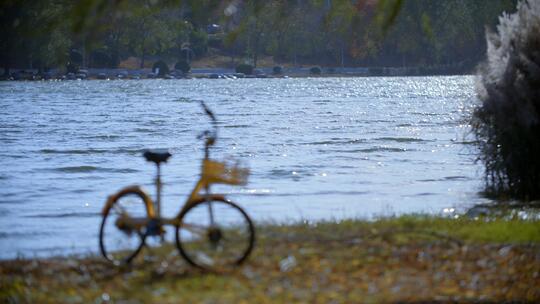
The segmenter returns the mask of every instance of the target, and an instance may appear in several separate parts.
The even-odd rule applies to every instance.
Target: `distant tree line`
[[[273,56],[274,61],[298,65],[347,66],[416,66],[455,65],[473,68],[485,53],[485,26],[493,27],[502,11],[514,11],[517,0],[447,0],[443,1],[421,0],[279,0],[272,1],[254,0],[213,1],[209,0],[119,0],[115,1],[97,0],[72,1],[68,0],[4,0],[0,6],[0,63],[6,72],[11,68],[32,68],[42,70],[50,68],[71,66],[102,67],[117,67],[120,62],[130,57],[137,57],[139,67],[147,66],[149,59],[159,58],[169,62],[187,62],[213,54],[229,56],[232,64],[245,63],[257,66],[262,56]],[[380,21],[388,12],[389,2],[391,7],[400,7],[388,30]]]

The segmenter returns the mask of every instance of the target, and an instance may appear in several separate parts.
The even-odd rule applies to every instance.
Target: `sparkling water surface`
[[[482,168],[474,162],[475,150],[471,143],[467,121],[476,100],[472,76],[451,77],[333,78],[209,80],[205,79],[181,80],[79,81],[49,82],[0,82],[0,258],[43,256],[76,253],[94,253],[98,251],[97,238],[101,211],[107,196],[127,185],[140,184],[153,195],[154,166],[140,157],[147,148],[168,148],[174,155],[162,170],[165,183],[163,208],[165,217],[175,215],[198,177],[203,143],[195,137],[211,125],[197,101],[204,100],[217,116],[220,128],[218,141],[211,155],[218,159],[232,157],[251,167],[250,184],[241,187],[219,186],[213,188],[239,203],[257,221],[331,220],[346,218],[369,218],[407,213],[442,213],[452,208],[459,210],[486,200],[478,194],[482,185]]]

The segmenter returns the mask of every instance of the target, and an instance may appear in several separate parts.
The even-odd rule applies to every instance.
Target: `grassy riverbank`
[[[382,219],[374,222],[352,221],[259,226],[256,248],[251,257],[243,267],[227,273],[204,273],[188,266],[174,251],[166,248],[142,251],[146,256],[130,269],[115,269],[98,257],[74,258],[54,258],[38,260],[13,260],[0,262],[0,302],[5,303],[268,303],[289,303],[294,302],[325,303],[445,301],[476,302],[525,301],[540,302],[540,222],[517,220],[472,220],[406,216],[401,218]]]

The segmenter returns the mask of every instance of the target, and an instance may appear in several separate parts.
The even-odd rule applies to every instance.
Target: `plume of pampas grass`
[[[487,31],[487,60],[479,66],[477,81],[477,93],[481,103],[473,112],[472,125],[473,131],[478,141],[480,152],[479,160],[484,163],[487,193],[498,196],[502,195],[518,199],[531,200],[540,199],[540,0],[527,0],[518,2],[516,14],[504,14],[500,17],[496,33]]]

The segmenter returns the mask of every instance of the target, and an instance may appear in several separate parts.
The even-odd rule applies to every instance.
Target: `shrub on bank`
[[[481,103],[474,111],[472,121],[473,131],[477,139],[480,152],[479,159],[485,165],[485,177],[487,192],[493,195],[506,195],[520,199],[531,200],[540,198],[540,54],[540,1],[521,1],[518,5],[517,13],[510,15],[502,15],[497,33],[488,33],[487,60],[479,67],[479,81],[477,89]]]
[[[194,59],[195,56],[193,51],[189,48],[187,47],[185,47],[181,49],[179,55],[180,60],[183,60],[189,63],[190,62]]]
[[[251,75],[253,72],[254,68],[252,65],[246,64],[240,64],[235,68],[236,73],[241,73],[247,75]]]
[[[92,66],[98,68],[113,68],[114,66],[111,56],[103,49],[99,49],[92,52],[90,57],[91,57]]]
[[[183,72],[185,74],[189,72],[191,68],[190,64],[184,60],[179,60],[175,65],[175,70],[179,70]]]
[[[320,67],[316,66],[311,68],[310,69],[310,74],[315,75],[320,75],[322,71]]]
[[[283,68],[280,66],[274,66],[272,70],[273,74],[276,75],[281,75],[283,72]]]
[[[79,71],[79,65],[76,64],[72,62],[68,62],[66,66],[66,73],[70,73],[75,74]]]
[[[163,76],[168,74],[170,73],[168,65],[164,62],[165,61],[160,60],[156,62],[155,62],[153,66],[152,71],[159,76]]]
[[[69,61],[79,66],[83,64],[83,56],[81,52],[79,50],[75,49],[71,49],[69,53]]]

